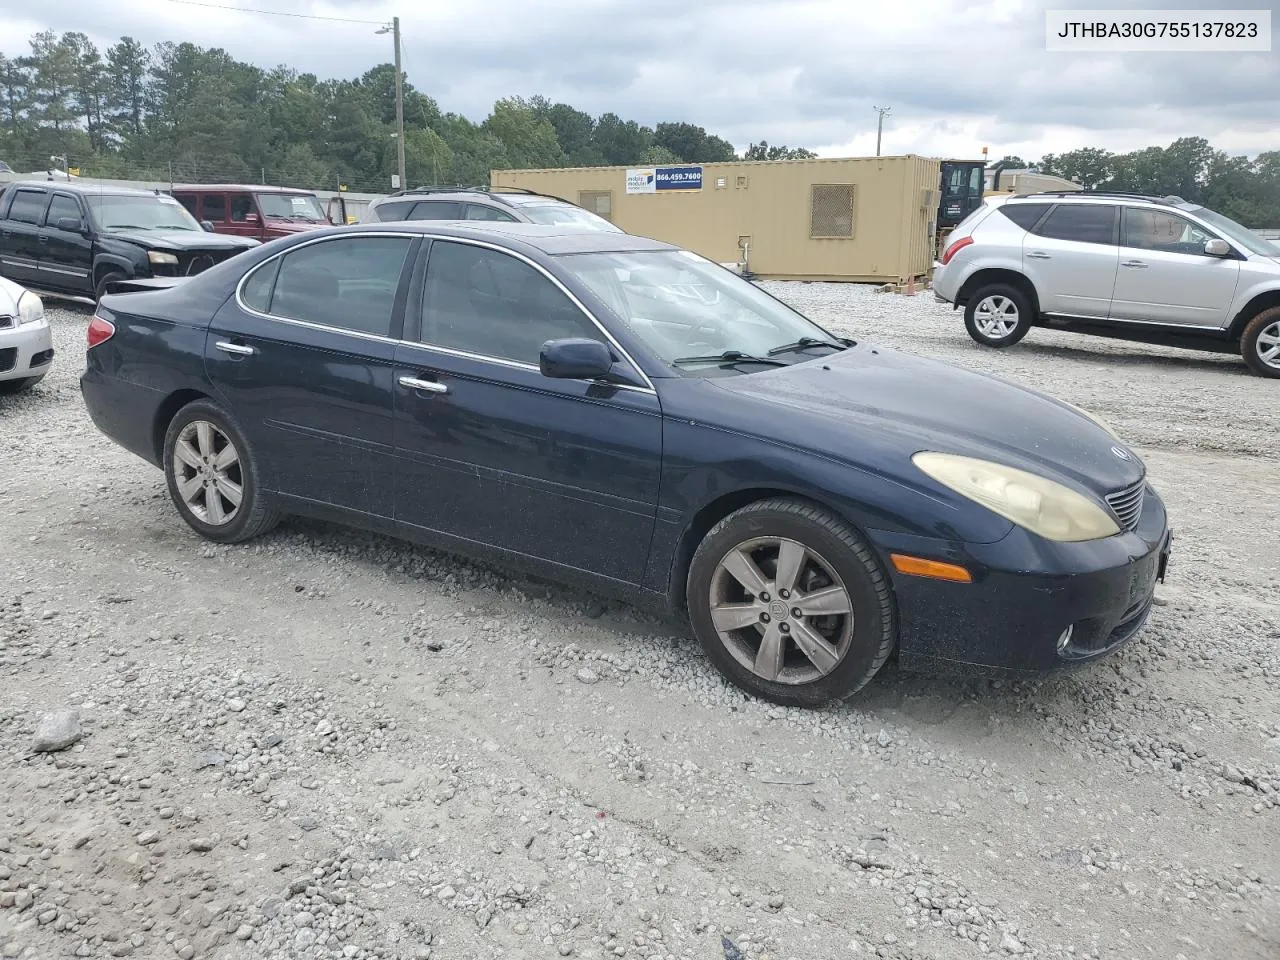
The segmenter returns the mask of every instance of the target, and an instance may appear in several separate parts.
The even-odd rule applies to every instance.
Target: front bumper
[[[1087,664],[1121,648],[1141,633],[1151,612],[1156,583],[1164,580],[1172,537],[1163,503],[1149,486],[1136,530],[1097,541],[1073,544],[1051,543],[1016,526],[1002,541],[987,545],[957,544],[886,534],[873,536],[893,579],[899,614],[899,660],[904,669],[943,673],[997,673],[1032,674]],[[892,552],[908,553],[961,564],[973,573],[973,583],[963,584],[897,574],[887,558]]]
[[[51,328],[45,319],[35,323],[0,329],[0,380],[21,379],[46,373],[51,365],[54,351]]]

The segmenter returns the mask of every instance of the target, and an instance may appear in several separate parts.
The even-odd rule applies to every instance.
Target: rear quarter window
[[[1030,230],[1041,218],[1051,205],[1039,203],[1015,204],[1006,203],[997,207],[997,211],[1025,230]]]
[[[407,219],[408,212],[413,207],[413,201],[399,201],[377,205],[373,210],[379,221],[399,221]]]

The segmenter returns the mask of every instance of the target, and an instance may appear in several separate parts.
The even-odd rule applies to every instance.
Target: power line
[[[386,21],[378,21],[298,13],[241,7],[207,2],[203,0],[168,0],[172,2],[187,5],[243,13],[270,15],[299,19],[382,26]]]

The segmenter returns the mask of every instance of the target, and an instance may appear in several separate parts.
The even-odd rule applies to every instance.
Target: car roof
[[[1144,204],[1189,208],[1196,206],[1177,196],[1158,196],[1134,193],[1096,191],[1052,191],[1030,194],[1010,195],[1007,202],[1069,202],[1078,201],[1103,203],[1130,202]]]
[[[240,184],[175,184],[172,188],[172,193],[191,192],[218,192],[241,191],[259,193],[278,193],[314,196],[314,192],[303,188],[294,188],[279,186]]]
[[[86,195],[121,196],[158,196],[157,191],[120,187],[104,187],[96,185],[54,180],[24,180],[22,181],[11,181],[8,186],[15,187],[49,189]]]
[[[457,221],[431,220],[422,221],[385,222],[344,226],[310,232],[306,236],[312,239],[325,235],[339,236],[345,233],[358,232],[419,233],[482,240],[510,246],[524,245],[550,256],[575,253],[677,250],[682,248],[665,242],[614,231],[589,230],[569,225],[547,225],[513,221]]]

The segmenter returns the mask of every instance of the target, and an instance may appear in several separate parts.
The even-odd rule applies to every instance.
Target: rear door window
[[[306,245],[283,256],[266,311],[272,315],[333,328],[385,337],[391,337],[395,299],[412,241],[405,237],[366,237],[334,239]],[[247,303],[252,296],[262,303],[267,277],[259,285],[256,274],[243,290]]]
[[[8,219],[20,222],[34,224],[40,224],[50,196],[44,191],[38,190],[21,189],[16,192],[9,211]]]
[[[225,194],[205,194],[202,199],[203,218],[216,223],[225,221],[227,211],[226,198]]]
[[[1115,244],[1118,207],[1114,205],[1082,204],[1064,204],[1056,207],[1036,230],[1036,234],[1045,238],[1099,244]]]

